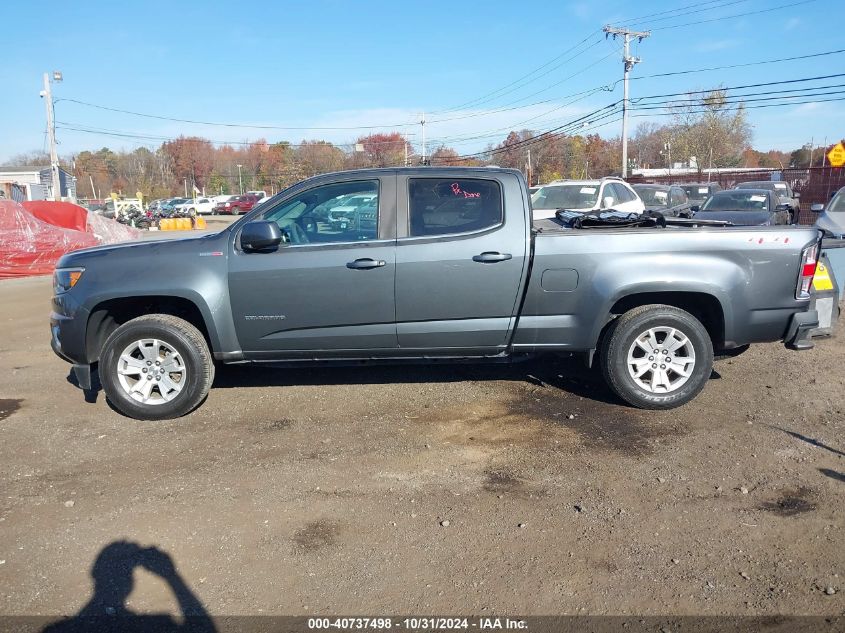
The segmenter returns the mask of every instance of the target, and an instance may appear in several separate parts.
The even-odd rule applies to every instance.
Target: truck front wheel
[[[152,314],[133,319],[120,326],[107,338],[100,356],[99,369],[100,379],[110,403],[120,412],[129,417],[144,420],[159,420],[175,418],[187,414],[197,407],[207,395],[214,377],[214,366],[206,340],[196,327],[184,320],[171,315]]]
[[[686,311],[667,305],[646,305],[628,311],[613,322],[604,336],[600,353],[602,371],[607,384],[623,400],[633,406],[646,409],[671,409],[689,402],[703,389],[712,371],[713,359],[712,343],[706,329],[699,320]]]

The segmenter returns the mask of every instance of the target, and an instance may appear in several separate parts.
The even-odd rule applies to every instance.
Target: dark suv
[[[718,183],[710,182],[705,183],[687,183],[679,185],[687,195],[690,205],[701,205],[708,197],[714,193],[722,190],[722,188]]]

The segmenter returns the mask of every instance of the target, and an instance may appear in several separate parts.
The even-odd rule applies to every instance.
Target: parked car
[[[252,209],[258,199],[253,194],[243,194],[245,195],[232,196],[226,201],[218,204],[214,207],[214,211],[221,214],[234,215],[246,213]]]
[[[700,208],[693,204],[692,210],[696,219],[727,221],[735,225],[761,226],[776,225],[788,225],[793,223],[791,210],[789,205],[781,200],[773,190],[759,189],[734,189],[717,192],[710,196]]]
[[[812,204],[811,211],[822,214],[818,217],[815,225],[824,231],[825,236],[840,239],[845,239],[845,186],[835,193],[826,206],[822,204]]]
[[[375,225],[376,201],[376,194],[371,194],[367,195],[347,196],[341,200],[340,204],[331,207],[328,212],[327,220],[333,229],[338,230],[346,230],[357,222],[360,222],[366,215],[366,221]]]
[[[715,352],[756,342],[783,341],[792,349],[811,348],[810,331],[818,325],[818,313],[810,307],[810,291],[819,249],[820,232],[812,227],[636,228],[607,231],[564,227],[549,219],[532,222],[524,176],[514,169],[420,167],[362,170],[320,175],[288,188],[272,205],[261,206],[216,234],[163,241],[112,245],[69,252],[57,262],[50,320],[52,349],[71,363],[78,385],[90,390],[94,362],[110,405],[128,417],[168,420],[199,407],[214,380],[215,363],[341,362],[501,359],[553,352],[582,353],[588,367],[597,357],[607,383],[621,399],[637,407],[666,410],[689,402],[707,385]],[[378,195],[376,229],[336,232],[314,214],[317,208],[341,195]]]
[[[666,216],[679,217],[691,217],[689,201],[685,192],[681,187],[674,185],[640,184],[634,184],[633,188],[642,200],[647,211],[656,211]]]
[[[711,182],[705,183],[685,183],[679,185],[685,192],[691,205],[701,205],[708,197],[714,193],[723,190],[719,183]]]
[[[162,202],[159,207],[159,215],[166,217],[170,215],[175,211],[177,206],[182,204],[188,201],[188,198],[178,198],[174,198],[168,199]]]
[[[566,180],[553,182],[543,186],[531,196],[532,214],[534,219],[552,218],[558,210],[579,211],[587,212],[608,209],[641,214],[645,209],[643,202],[632,188],[620,178],[607,177],[596,180]]]
[[[202,197],[194,199],[183,205],[191,215],[198,215],[213,214],[215,205],[211,198]]]
[[[196,209],[195,207],[197,199],[189,198],[178,204],[175,204],[172,211],[187,215],[196,215]]]
[[[780,181],[751,181],[737,184],[734,189],[765,189],[773,191],[777,194],[781,202],[789,204],[792,216],[792,223],[797,222],[800,211],[800,207],[799,200],[800,194],[794,192],[788,183]]]

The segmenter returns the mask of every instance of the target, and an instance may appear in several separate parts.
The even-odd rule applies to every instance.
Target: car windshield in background
[[[709,187],[705,185],[685,185],[681,187],[686,193],[688,197],[693,200],[702,200],[706,198],[709,194]]]
[[[540,188],[532,197],[532,208],[537,209],[565,209],[582,210],[591,209],[596,206],[599,193],[599,185],[565,184],[567,185],[552,185]]]
[[[669,200],[669,191],[656,187],[648,187],[634,186],[634,189],[643,201],[646,206],[668,206]]]
[[[753,190],[733,190],[714,193],[704,204],[701,211],[764,211],[768,210],[767,195],[765,192],[757,192]]]
[[[845,191],[841,191],[832,199],[826,210],[827,213],[834,213],[841,212],[845,213]]]
[[[767,181],[757,181],[753,182],[746,182],[737,184],[735,189],[762,189],[774,191],[781,195],[784,195],[788,193],[787,184],[783,182]]]

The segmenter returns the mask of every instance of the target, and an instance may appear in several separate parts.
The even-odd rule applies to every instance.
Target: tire
[[[672,306],[657,304],[632,309],[615,320],[610,326],[603,339],[600,351],[600,361],[603,377],[614,393],[630,405],[645,409],[670,409],[681,406],[696,397],[707,383],[713,367],[713,352],[712,343],[706,328],[690,313]],[[649,352],[653,345],[655,341],[657,353]],[[662,357],[670,362],[660,363],[657,359]]]
[[[196,327],[184,320],[171,315],[151,314],[132,319],[118,328],[107,338],[100,356],[99,368],[100,380],[110,403],[123,415],[140,420],[162,420],[180,417],[194,410],[206,397],[214,378],[214,365],[206,340]]]

